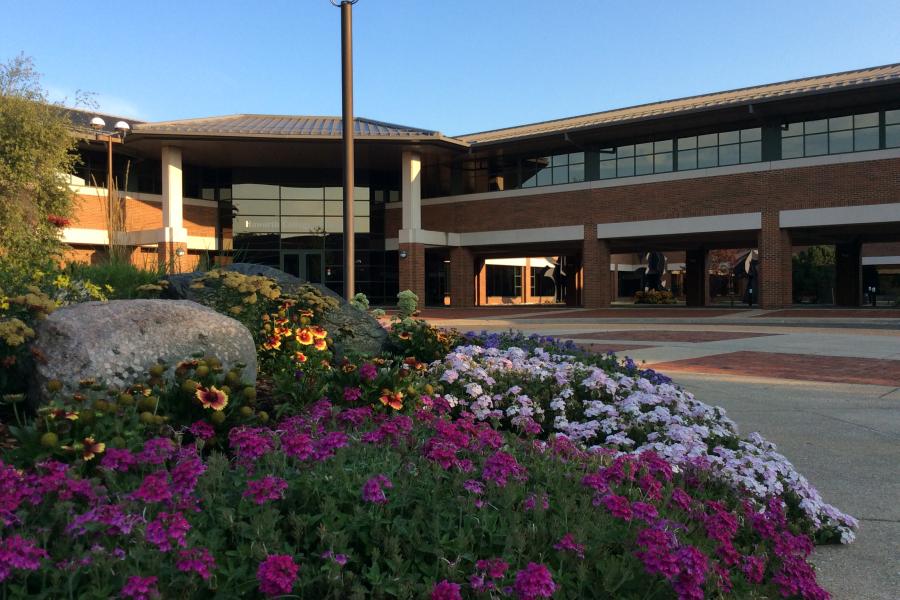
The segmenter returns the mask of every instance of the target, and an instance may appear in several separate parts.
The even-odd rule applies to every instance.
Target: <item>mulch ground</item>
[[[651,368],[663,373],[681,371],[714,374],[727,374],[773,378],[836,383],[864,384],[888,386],[900,386],[900,360],[875,359],[852,357],[841,357],[744,351],[739,351],[710,356],[655,364]]]
[[[645,341],[698,343],[768,336],[780,334],[745,332],[711,331],[691,331],[637,330],[611,330],[560,336],[565,338],[580,339],[607,339]]]

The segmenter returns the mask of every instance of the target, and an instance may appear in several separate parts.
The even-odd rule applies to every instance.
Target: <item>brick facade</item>
[[[451,305],[455,307],[471,307],[475,305],[476,293],[476,267],[474,254],[470,249],[463,247],[453,247],[450,251],[450,291]],[[482,263],[477,270],[481,271]]]
[[[582,255],[582,303],[585,308],[601,308],[609,305],[612,298],[612,288],[610,284],[610,253],[608,241],[597,238],[597,233],[596,223],[586,223]]]
[[[399,245],[399,252],[406,252],[407,256],[399,259],[399,291],[411,290],[418,296],[420,305],[424,305],[425,297],[425,249],[424,244],[418,243],[404,243]]]

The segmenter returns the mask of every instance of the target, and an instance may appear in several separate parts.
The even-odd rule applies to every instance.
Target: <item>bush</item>
[[[675,304],[677,301],[669,290],[647,290],[645,291],[639,291],[635,293],[634,300],[634,304]]]
[[[90,282],[104,290],[109,299],[127,299],[143,297],[145,294],[139,288],[149,285],[156,285],[165,273],[161,270],[153,270],[141,269],[127,262],[110,261],[101,264],[69,263],[64,270],[64,274],[74,280]]]
[[[401,319],[412,317],[416,312],[419,298],[415,293],[409,290],[405,290],[398,293],[398,300],[397,305],[398,313]]]

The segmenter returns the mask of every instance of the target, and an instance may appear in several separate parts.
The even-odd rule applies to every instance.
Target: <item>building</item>
[[[822,301],[851,306],[862,303],[865,288],[877,284],[882,295],[900,276],[900,63],[453,137],[433,131],[359,118],[355,122],[357,168],[355,198],[357,288],[375,303],[392,303],[399,289],[411,289],[428,303],[458,306],[541,301],[600,308],[652,283],[661,284],[693,307],[711,303],[734,266],[727,257],[755,250],[758,254],[755,300],[765,308],[788,306],[798,298],[792,282],[792,255],[810,245],[827,244],[836,249],[833,285]],[[127,249],[133,261],[192,269],[200,260],[261,262],[342,291],[341,121],[335,117],[236,115],[154,123],[135,123],[123,143],[114,145],[114,177],[123,192],[121,222],[112,240]],[[106,204],[106,150],[84,126],[89,115],[73,111],[73,121],[82,133],[82,163],[72,185],[78,199],[77,219],[63,232],[76,260],[100,257],[110,240]],[[660,256],[661,272],[646,269],[651,256]]]

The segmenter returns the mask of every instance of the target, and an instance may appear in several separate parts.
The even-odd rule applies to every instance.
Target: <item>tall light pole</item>
[[[110,253],[113,254],[116,235],[120,233],[116,228],[124,226],[124,216],[120,209],[121,203],[117,197],[114,202],[113,191],[115,183],[113,171],[113,144],[123,142],[130,129],[129,123],[121,120],[115,123],[114,127],[116,134],[101,133],[106,125],[105,121],[99,116],[95,116],[90,121],[90,125],[94,132],[95,140],[106,142],[107,150],[107,207]]]
[[[333,5],[341,8],[342,79],[342,129],[344,164],[343,182],[344,288],[344,295],[349,301],[355,294],[355,258],[354,201],[353,197],[354,185],[354,138],[353,93],[352,40],[352,6],[359,0],[330,0]]]

